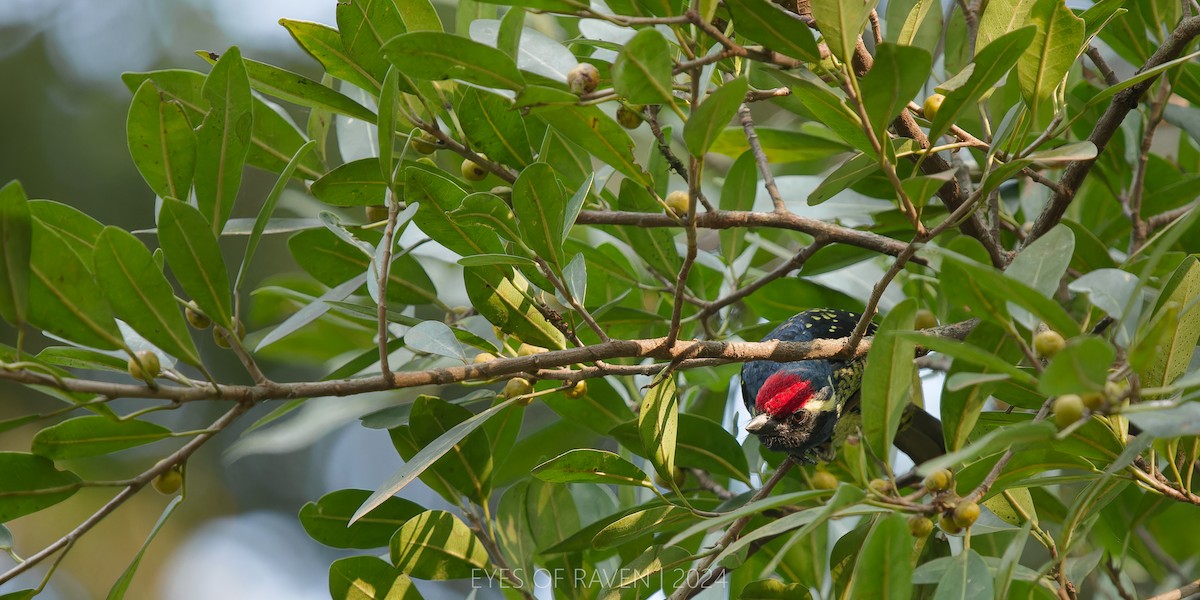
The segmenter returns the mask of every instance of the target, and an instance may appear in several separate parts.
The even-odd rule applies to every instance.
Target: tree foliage
[[[176,473],[195,451],[258,405],[271,405],[243,440],[282,426],[314,400],[387,391],[388,407],[359,415],[365,427],[386,428],[404,467],[373,490],[340,490],[308,503],[298,517],[315,542],[363,552],[330,565],[330,592],[336,598],[419,598],[411,579],[467,579],[531,599],[540,572],[566,597],[686,597],[718,584],[735,597],[1064,597],[1158,593],[1194,579],[1200,420],[1194,352],[1200,332],[1200,186],[1200,67],[1191,51],[1200,28],[1192,3],[1101,1],[1082,11],[1055,0],[940,3],[894,0],[879,14],[874,2],[725,0],[583,3],[574,0],[462,1],[451,24],[426,0],[349,0],[337,8],[337,27],[282,18],[281,23],[326,73],[319,82],[229,50],[199,53],[212,69],[127,73],[129,154],[154,195],[157,229],[144,236],[104,226],[65,203],[28,198],[17,181],[0,188],[0,314],[20,333],[0,350],[0,377],[57,398],[62,408],[0,422],[3,430],[42,422],[29,453],[0,452],[0,523],[39,512],[86,486],[111,486],[113,499],[65,537],[17,561],[0,583],[55,556],[146,485]],[[869,352],[861,420],[830,464],[798,465],[737,436],[735,377],[741,361],[831,358]],[[922,403],[921,378],[945,372],[939,403],[948,453],[905,472],[891,444],[908,402]],[[756,343],[777,321],[822,305],[865,313],[848,338],[802,343]],[[87,481],[71,471],[73,461],[170,439],[182,440],[151,468],[120,481]],[[264,235],[283,236],[303,275],[248,282],[246,272]],[[155,410],[189,410],[199,402],[227,410],[203,431],[174,432],[144,417]],[[279,174],[276,186],[261,199],[240,189],[245,166]],[[457,510],[428,509],[401,496],[419,478]],[[209,367],[221,351],[236,356],[250,381],[219,378]],[[165,368],[145,381],[112,374],[147,369],[145,350],[155,352]],[[289,363],[325,373],[311,380],[275,381]],[[120,598],[135,574],[139,553],[109,596]],[[110,401],[143,398],[144,408],[119,415]],[[287,190],[300,188],[326,206],[318,212]],[[235,204],[257,211],[257,219],[231,218]],[[879,312],[887,313],[876,336],[863,335]],[[275,101],[308,118],[301,127]],[[916,330],[931,314],[944,326]]]

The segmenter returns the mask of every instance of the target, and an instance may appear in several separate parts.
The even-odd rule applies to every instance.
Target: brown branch
[[[707,318],[726,306],[734,303],[752,294],[768,284],[787,275],[792,271],[799,268],[816,252],[829,244],[823,237],[817,237],[813,242],[799,251],[789,260],[757,280],[707,304],[697,316],[701,319]]]
[[[1107,63],[1100,53],[1099,49],[1094,46],[1089,45],[1086,51],[1086,54],[1097,68],[1107,85],[1112,86],[1117,85],[1120,81],[1111,67]]]
[[[1026,247],[1058,224],[1095,162],[1095,158],[1073,161],[1068,164],[1059,183],[1062,189],[1061,193],[1056,193],[1039,216],[1021,247]],[[1128,113],[1137,107],[1142,96],[1159,77],[1155,75],[1116,94],[1111,103],[1096,123],[1088,139],[1096,146],[1097,156],[1104,151]],[[1138,72],[1142,72],[1175,59],[1200,32],[1200,17],[1192,17],[1182,21],[1167,39],[1147,61]]]
[[[1175,590],[1151,597],[1147,600],[1180,600],[1191,596],[1200,592],[1200,578]]]
[[[738,113],[747,140],[763,179],[765,187],[772,201],[775,213],[784,213],[788,212],[783,199],[777,187],[766,156],[757,135],[749,106],[744,103],[740,106]]]

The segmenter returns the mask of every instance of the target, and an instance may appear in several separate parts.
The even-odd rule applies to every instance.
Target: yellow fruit
[[[934,120],[945,98],[945,96],[939,93],[936,93],[929,96],[925,101],[923,105],[923,110],[925,118],[930,121]]]
[[[387,206],[382,205],[366,206],[365,211],[366,219],[368,223],[374,223],[387,220],[389,211]]]
[[[586,380],[580,380],[571,388],[567,389],[564,393],[568,398],[576,399],[584,397],[587,393],[588,387]]]
[[[969,501],[962,501],[954,508],[952,516],[954,524],[962,528],[968,528],[977,520],[980,514],[980,509],[977,503]]]
[[[461,173],[464,178],[470,181],[481,181],[487,177],[488,172],[481,166],[469,159],[464,159],[461,165]]]
[[[232,347],[230,342],[226,335],[226,331],[222,328],[214,328],[213,333],[214,341],[219,347],[228,349]],[[239,340],[243,338],[246,332],[244,324],[239,320],[236,325],[236,336]]]
[[[621,126],[627,129],[635,129],[641,124],[642,120],[640,113],[640,106],[636,109],[630,106],[622,105],[616,110],[616,120]]]
[[[1084,409],[1084,405],[1080,396],[1072,394],[1066,394],[1056,398],[1053,404],[1053,410],[1055,422],[1060,429],[1065,428],[1083,417]]]
[[[135,379],[147,381],[152,380],[162,373],[160,360],[154,352],[143,350],[135,353],[135,358],[130,358],[128,365],[128,373]]]
[[[416,160],[415,163],[430,168],[437,169],[438,167],[436,162],[430,158],[426,157],[423,157]]]
[[[921,309],[917,311],[915,319],[914,328],[919,330],[932,328],[938,326],[938,320],[932,311],[925,309]]]
[[[428,133],[423,133],[421,136],[412,138],[410,145],[416,151],[421,154],[430,155],[440,148],[438,140]]]
[[[1081,395],[1081,399],[1084,405],[1090,410],[1095,411],[1099,411],[1106,407],[1107,399],[1104,393],[1097,392],[1090,392],[1085,394]]]
[[[489,362],[496,360],[496,356],[490,353],[485,352],[481,352],[474,357],[473,362],[476,364],[481,364]]]
[[[676,190],[669,193],[665,201],[667,206],[676,214],[680,216],[686,215],[689,209],[690,201],[688,192],[680,190]]]
[[[568,73],[567,78],[568,85],[572,92],[576,94],[583,94],[595,90],[599,83],[600,76],[597,68],[593,65],[589,63],[581,63]]]
[[[926,490],[930,492],[936,492],[948,490],[951,486],[953,479],[952,473],[947,469],[940,469],[929,474],[924,480],[923,484]]]
[[[155,490],[165,495],[172,495],[176,493],[181,489],[183,482],[183,476],[179,467],[175,466],[170,469],[156,476],[152,483]]]
[[[511,398],[528,394],[533,390],[532,385],[530,381],[522,377],[514,377],[507,382],[503,391],[503,395],[507,398]],[[528,400],[532,401],[532,397]]]
[[[814,489],[818,489],[831,490],[837,488],[839,481],[835,475],[825,470],[818,470],[813,474],[812,483]]]
[[[944,513],[939,515],[938,522],[939,527],[945,532],[949,534],[956,534],[962,532],[962,527],[956,523],[950,515]]]
[[[1062,335],[1052,330],[1047,330],[1037,334],[1034,339],[1034,349],[1038,356],[1048,359],[1059,353],[1065,347],[1066,342]]]
[[[933,523],[928,517],[921,515],[913,515],[908,520],[908,526],[911,536],[918,538],[924,538],[932,533],[933,527]]]
[[[527,356],[547,352],[547,349],[542,347],[533,345],[527,343],[523,343],[518,347],[517,356]]]
[[[185,312],[185,316],[188,322],[196,329],[205,329],[212,324],[211,319],[202,313],[195,301],[189,301],[186,306]]]
[[[889,494],[892,490],[891,483],[883,479],[876,478],[871,480],[869,484],[870,489],[881,495]]]

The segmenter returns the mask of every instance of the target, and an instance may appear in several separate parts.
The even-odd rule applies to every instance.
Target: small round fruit
[[[945,96],[939,93],[936,93],[928,96],[923,105],[923,112],[926,119],[930,121],[934,120],[945,98]]]
[[[581,63],[568,73],[567,78],[568,85],[573,93],[578,94],[588,93],[595,90],[599,83],[600,76],[597,68],[593,65],[589,63]]]
[[[622,105],[616,110],[616,120],[621,126],[627,129],[635,129],[640,126],[642,119],[640,115],[640,110],[636,110],[630,106]]]
[[[374,223],[387,220],[389,211],[388,207],[383,205],[375,205],[365,207],[365,215],[368,223]]]
[[[676,214],[682,216],[687,214],[690,204],[690,200],[688,192],[680,190],[676,190],[669,193],[665,201],[668,208]]]
[[[416,160],[415,163],[426,167],[434,169],[438,169],[437,163],[432,159],[428,157],[421,157]]]
[[[889,494],[892,490],[891,483],[883,479],[877,478],[871,480],[869,483],[869,488],[875,492],[882,495]]]
[[[183,482],[183,476],[178,466],[174,466],[168,470],[156,476],[152,483],[155,490],[165,495],[172,495],[176,493],[181,489]]]
[[[151,351],[143,350],[135,353],[135,358],[130,358],[128,365],[128,373],[135,379],[150,381],[162,373],[160,360],[157,355]]]
[[[427,133],[423,133],[421,136],[412,138],[411,147],[418,153],[426,155],[432,154],[439,149],[437,139]]]
[[[485,352],[481,352],[474,357],[473,362],[476,364],[481,364],[489,362],[496,360],[496,356],[490,353]]]
[[[1066,394],[1056,398],[1053,404],[1053,409],[1055,422],[1060,429],[1065,428],[1082,418],[1084,413],[1084,405],[1080,396],[1072,394]]]
[[[194,328],[202,330],[210,326],[212,323],[211,319],[202,313],[195,301],[189,301],[186,306],[185,312],[185,316],[187,320]]]
[[[929,474],[924,480],[923,484],[926,490],[932,492],[938,492],[948,490],[951,486],[953,480],[953,476],[951,471],[947,469],[939,469]]]
[[[934,526],[932,521],[928,517],[921,515],[912,515],[907,521],[910,534],[916,538],[923,538],[931,534]]]
[[[514,377],[507,382],[503,391],[503,395],[507,398],[511,398],[528,394],[533,390],[532,385],[530,381],[522,377]]]
[[[224,329],[220,328],[214,328],[213,333],[214,342],[215,342],[217,346],[227,349],[232,348],[231,343],[227,337]],[[236,336],[239,340],[243,338],[246,332],[244,324],[239,320],[236,325]]]
[[[977,503],[970,501],[962,501],[954,508],[952,516],[953,522],[958,526],[962,528],[967,528],[974,524],[980,515],[980,509]]]
[[[915,329],[919,330],[932,328],[938,326],[938,320],[932,311],[925,309],[921,309],[917,311],[914,324]]]
[[[564,394],[569,398],[576,399],[584,397],[587,393],[588,387],[586,380],[580,380],[574,384],[574,386],[564,391]]]
[[[547,352],[547,349],[542,347],[526,343],[522,343],[518,348],[517,352],[517,356],[527,356]]]
[[[1066,342],[1062,335],[1052,330],[1047,330],[1037,334],[1034,339],[1034,349],[1038,356],[1048,359],[1059,353],[1065,347]]]
[[[824,470],[818,470],[813,474],[812,483],[814,489],[831,490],[837,488],[839,482],[837,477],[833,474]]]
[[[938,516],[938,525],[943,531],[949,534],[957,534],[962,531],[962,527],[956,523],[951,515],[943,513]]]
[[[488,172],[482,167],[470,159],[464,159],[461,165],[461,173],[464,178],[470,181],[481,181],[487,177]]]
[[[1103,409],[1107,403],[1107,398],[1105,394],[1100,392],[1090,392],[1085,394],[1081,395],[1081,399],[1085,407],[1093,411],[1099,411]]]
[[[681,486],[686,482],[687,474],[685,470],[679,467],[674,467],[672,473],[672,477],[675,489]],[[663,488],[672,488],[672,483],[664,478],[655,471],[653,478],[656,485]]]

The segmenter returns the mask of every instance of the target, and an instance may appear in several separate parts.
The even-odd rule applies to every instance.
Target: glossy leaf
[[[371,259],[355,246],[339,238],[328,230],[314,230],[301,231],[289,238],[288,245],[296,262],[307,272],[323,284],[331,287],[338,286],[360,274],[368,273]],[[437,299],[437,288],[418,260],[408,252],[395,258],[389,268],[387,296],[389,302],[408,305],[432,304]],[[383,238],[379,232],[370,230],[357,230],[358,240],[373,245]],[[345,299],[344,295],[335,299]]]
[[[487,551],[465,523],[451,513],[431,509],[417,515],[404,524],[392,539],[390,545],[391,560],[399,570],[412,577],[437,580],[469,578],[489,564]]]
[[[352,118],[371,121],[376,119],[376,114],[347,96],[308,77],[265,63],[249,59],[242,59],[252,88],[263,93],[301,106],[343,115]],[[198,51],[197,55],[211,64],[217,62],[221,55],[213,52]]]
[[[383,205],[386,200],[387,182],[382,176],[380,170],[380,161],[375,158],[366,158],[345,163],[331,170],[313,183],[311,190],[314,196],[326,204],[345,207]]]
[[[413,350],[456,359],[465,363],[468,361],[464,347],[455,336],[454,331],[447,325],[440,321],[424,321],[409,329],[404,336],[406,346]]]
[[[1052,359],[1041,376],[1037,389],[1046,395],[1059,395],[1073,393],[1098,392],[1103,390],[1109,369],[1116,357],[1116,351],[1105,339],[1095,336],[1087,336],[1070,340],[1065,348]]]
[[[647,28],[640,31],[623,46],[612,67],[613,86],[620,95],[635,104],[650,104],[673,103],[674,99],[672,92],[672,52],[662,34],[652,28]]]
[[[177,101],[166,100],[153,81],[145,80],[137,89],[130,105],[126,127],[129,150],[136,167],[153,191],[160,197],[185,198],[189,195],[196,163],[196,136],[183,108]]]
[[[387,59],[409,77],[434,80],[457,79],[483,86],[515,90],[523,89],[525,82],[513,59],[497,49],[466,38],[440,32],[420,31],[397,36],[384,43],[382,50]]]
[[[32,453],[56,460],[103,455],[165,439],[172,435],[170,430],[160,425],[135,419],[117,420],[98,415],[73,418],[42,430],[32,440]]]
[[[30,277],[27,320],[30,324],[85,346],[107,350],[123,348],[125,343],[112,316],[112,311],[86,263],[55,233],[39,220],[33,220],[30,251]]]
[[[771,49],[807,62],[819,62],[820,53],[811,32],[805,23],[791,14],[776,7],[773,3],[760,0],[734,0],[729,3],[738,33],[761,43]]]
[[[627,132],[610,117],[594,106],[556,106],[543,108],[534,112],[563,136],[591,153],[600,160],[608,164],[637,183],[648,186],[652,184],[647,173],[636,161],[633,154],[633,143]]]
[[[473,149],[486,155],[491,159],[515,168],[522,168],[533,162],[530,140],[521,113],[516,110],[509,101],[498,95],[475,89],[467,89],[458,104],[456,112],[459,122]]]
[[[676,445],[678,422],[678,399],[676,395],[676,385],[673,377],[669,376],[658,380],[645,396],[638,412],[638,428],[643,446],[657,473],[666,481],[672,481],[674,477]]]
[[[617,455],[608,451],[588,449],[575,449],[560,455],[537,466],[531,473],[537,478],[552,483],[588,482],[649,487],[653,484],[641,469]]]
[[[893,513],[876,522],[867,537],[857,561],[852,586],[851,597],[905,600],[912,597],[914,589],[912,583],[913,568],[910,558],[913,537],[909,533],[905,517],[899,513]]]
[[[329,585],[330,597],[334,600],[421,600],[422,596],[408,576],[399,572],[395,567],[383,560],[374,556],[351,556],[336,560],[330,565],[329,576]]]
[[[48,200],[30,200],[28,206],[31,214],[34,219],[58,236],[66,246],[73,250],[86,264],[90,264],[96,241],[105,226],[72,206]]]
[[[1083,49],[1084,35],[1084,22],[1066,7],[1064,0],[1037,0],[1030,11],[1029,18],[1038,28],[1037,34],[1017,64],[1017,72],[1022,91],[1033,107],[1037,107],[1039,102],[1049,99],[1053,92],[1062,82],[1075,59]]]
[[[13,452],[0,452],[0,471],[6,474],[0,481],[0,523],[6,523],[19,517],[34,513],[65,500],[74,494],[81,479],[73,473],[57,469],[52,461],[44,457],[29,454]],[[6,492],[18,492],[12,496]]]
[[[320,63],[329,74],[365,90],[377,92],[380,88],[380,80],[376,78],[348,54],[338,30],[324,24],[288,19],[280,19],[280,24],[287,29],[297,43],[311,56]]]
[[[114,313],[149,341],[168,353],[194,366],[202,368],[198,352],[170,285],[143,243],[126,231],[112,226],[105,228],[95,246],[94,271],[103,293]]]
[[[909,398],[915,368],[913,358],[915,344],[912,340],[897,338],[893,332],[914,329],[917,306],[915,299],[908,299],[896,306],[888,313],[876,334],[862,379],[862,426],[865,439],[875,456],[887,461],[891,454],[891,447]]]
[[[693,156],[702,157],[738,110],[744,100],[748,85],[746,78],[736,78],[724,84],[705,99],[689,118],[684,128],[684,139],[689,151]]]
[[[1164,286],[1156,305],[1156,311],[1173,304],[1179,307],[1179,316],[1173,324],[1168,325],[1169,330],[1161,345],[1161,351],[1139,375],[1144,386],[1167,386],[1185,372],[1190,364],[1200,335],[1200,259],[1193,255],[1186,258],[1175,271]]]
[[[306,143],[297,151],[283,171],[265,200],[254,222],[235,281],[235,293],[242,289],[242,283],[248,268],[252,261],[262,236],[270,223],[277,201],[282,194],[293,174],[310,151],[316,146],[316,142],[311,141]]]
[[[929,134],[931,138],[936,139],[946,132],[951,124],[955,123],[964,111],[975,110],[977,103],[991,91],[993,86],[1009,72],[1031,45],[1038,32],[1035,26],[1026,26],[1003,35],[995,39],[979,52],[974,61],[968,66],[972,71],[965,83],[947,95],[931,124]]]
[[[328,493],[315,502],[308,502],[299,510],[299,521],[310,537],[323,544],[337,548],[351,548],[368,549],[386,546],[391,538],[400,527],[411,518],[424,510],[421,506],[407,499],[396,497],[388,498],[370,514],[350,524],[350,519],[356,510],[372,493],[368,490],[344,489]]]
[[[518,220],[523,241],[530,246],[537,256],[559,270],[566,262],[563,255],[562,243],[566,233],[563,228],[567,200],[553,170],[547,163],[537,162],[524,169],[513,185],[512,206]]]
[[[227,329],[233,329],[230,285],[222,254],[208,222],[194,207],[179,201],[167,199],[163,201],[159,217],[159,241],[172,271],[184,290],[215,323]]]
[[[938,583],[934,596],[934,600],[963,600],[993,597],[994,588],[992,575],[981,557],[974,550],[968,549],[955,558]]]
[[[978,29],[975,45],[975,54],[979,55],[991,42],[1000,37],[1027,24],[1030,12],[1037,0],[993,0],[986,5],[979,20]]]
[[[662,532],[667,528],[690,522],[695,522],[696,518],[692,512],[684,508],[667,504],[633,512],[613,521],[595,534],[592,540],[594,547],[601,549],[615,547],[629,541],[646,535],[650,532]]]
[[[875,0],[844,2],[840,0],[815,0],[812,4],[812,13],[820,30],[824,36],[831,53],[844,63],[850,64],[856,44],[866,25],[869,14],[877,4]]]
[[[24,190],[19,182],[13,181],[0,188],[0,268],[0,315],[11,324],[19,326],[25,319],[28,308],[30,277],[30,262],[32,238],[32,215]]]
[[[219,234],[231,212],[241,185],[243,166],[250,148],[254,117],[252,109],[249,78],[237,47],[232,47],[217,62],[203,84],[202,96],[211,106],[197,130],[197,149],[195,173],[195,194],[200,211],[210,223],[213,234]]]
[[[491,323],[529,343],[547,348],[558,349],[566,347],[566,340],[562,333],[541,314],[527,295],[529,291],[528,281],[515,272],[508,274],[494,267],[465,267],[464,274],[467,292],[473,306]]]
[[[337,4],[336,12],[337,29],[348,61],[369,74],[374,81],[382,82],[389,67],[388,63],[381,52],[382,45],[390,39],[407,31],[398,9],[402,3],[367,0],[351,0]],[[369,122],[374,122],[374,118],[364,119]]]
[[[875,62],[860,84],[862,99],[871,127],[875,132],[876,139],[887,142],[886,132],[891,123],[923,87],[931,68],[931,57],[924,49],[885,43],[876,48]]]

